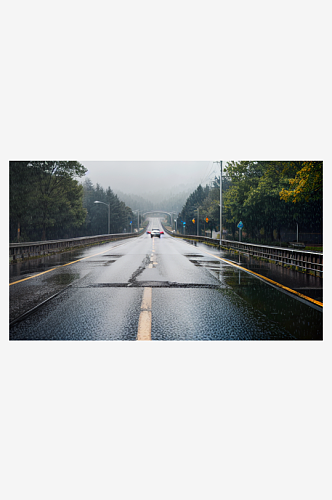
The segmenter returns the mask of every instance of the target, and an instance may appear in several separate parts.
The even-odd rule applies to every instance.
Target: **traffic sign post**
[[[237,226],[239,229],[239,242],[241,242],[241,234],[243,226],[243,222],[241,221],[240,221]]]
[[[239,242],[241,242],[241,235],[243,226],[244,226],[242,221],[240,221],[237,226],[239,230]],[[239,250],[239,264],[240,262],[240,248]]]

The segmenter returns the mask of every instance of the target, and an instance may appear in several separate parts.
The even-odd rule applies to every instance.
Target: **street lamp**
[[[133,210],[133,213],[137,212],[138,218],[138,228],[137,229],[139,233],[139,209],[135,209],[137,210]]]
[[[171,227],[173,231],[173,223],[175,228],[175,222],[174,215],[176,215],[176,212],[170,212],[171,223]]]
[[[173,230],[173,222],[175,223],[174,215],[177,215],[177,212],[171,212],[171,226]]]
[[[95,204],[103,204],[107,206],[108,206],[108,234],[110,234],[110,204],[105,203],[100,201],[94,201]]]

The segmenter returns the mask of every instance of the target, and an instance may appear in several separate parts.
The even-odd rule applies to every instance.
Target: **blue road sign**
[[[243,228],[243,223],[244,222],[240,221],[237,226],[240,230],[241,229]]]

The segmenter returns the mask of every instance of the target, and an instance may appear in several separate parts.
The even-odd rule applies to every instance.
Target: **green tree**
[[[10,241],[20,241],[21,237],[26,240],[26,232],[31,220],[31,214],[36,206],[36,186],[34,180],[34,171],[28,167],[29,162],[25,161],[10,161],[9,178],[9,202],[10,224]]]
[[[200,184],[195,191],[189,195],[184,206],[181,211],[178,215],[178,228],[182,227],[181,226],[181,221],[186,222],[186,234],[197,234],[197,209],[200,208],[209,192],[209,186],[206,186],[204,189]],[[193,221],[194,218],[195,224]]]
[[[83,209],[81,202],[83,191],[77,180],[73,177],[81,177],[86,173],[87,169],[77,161],[39,161],[35,162],[31,162],[32,167],[37,170],[38,176],[38,181],[37,188],[39,192],[39,196],[38,211],[35,215],[35,226],[42,228],[42,240],[46,240],[46,230],[57,225],[67,225],[68,228],[78,226],[84,221],[86,213]]]
[[[295,177],[289,179],[290,189],[283,188],[280,193],[280,197],[283,201],[296,203],[302,201],[322,201],[323,185],[323,162],[319,161],[306,162],[296,162],[300,164],[296,173]]]
[[[86,178],[83,184],[83,189],[84,193],[83,200],[83,205],[87,213],[85,223],[82,229],[85,235],[104,234],[107,232],[108,226],[108,210],[106,206],[93,203],[96,201],[100,201],[106,204],[110,204],[110,229],[111,233],[122,233],[125,227],[128,233],[130,230],[130,220],[136,220],[132,211],[129,207],[114,194],[109,186],[106,190],[97,183],[95,187],[89,178]]]
[[[241,219],[244,224],[244,231],[251,241],[262,240],[266,243],[281,239],[281,231],[289,229],[295,230],[297,223],[303,230],[322,232],[322,166],[321,162],[250,161],[227,162],[224,170],[225,174],[223,178],[223,227],[228,229],[234,237],[237,230],[237,224]],[[198,195],[201,194],[199,201],[201,222],[208,216],[209,220],[209,228],[219,228],[220,210],[219,204],[220,188],[219,181],[217,177],[212,186],[208,187],[203,191],[201,186],[189,196],[185,205],[179,215],[186,221],[192,219],[198,204]],[[286,192],[290,183],[295,187],[288,199],[297,203],[285,203]],[[195,229],[189,221],[188,228],[188,233],[195,234]]]
[[[10,171],[10,227],[19,226],[23,223],[25,230],[25,237],[31,240],[36,239],[46,240],[46,231],[57,235],[70,232],[74,228],[79,227],[85,219],[86,213],[82,205],[83,190],[75,178],[83,176],[86,171],[85,167],[76,161],[33,161],[17,162],[13,161],[9,163]]]
[[[234,236],[237,224],[241,219],[245,225],[246,232],[253,233],[256,227],[260,223],[258,219],[261,215],[259,211],[246,202],[251,192],[255,191],[264,172],[264,168],[256,162],[245,161],[237,162],[231,161],[225,167],[226,178],[228,182],[229,188],[225,194],[223,203],[225,210],[225,224],[231,231]]]
[[[280,239],[280,231],[282,227],[290,223],[292,219],[292,215],[290,209],[280,199],[279,193],[281,188],[287,182],[283,174],[283,166],[278,162],[257,162],[261,168],[261,174],[258,179],[256,187],[252,186],[247,195],[244,205],[246,224],[246,230],[254,237],[259,237],[260,231],[263,227],[265,236],[272,242],[274,238],[274,231],[277,230],[277,239]]]

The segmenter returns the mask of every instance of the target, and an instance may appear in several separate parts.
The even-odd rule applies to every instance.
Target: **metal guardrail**
[[[266,260],[276,264],[291,266],[304,271],[314,273],[318,276],[323,277],[323,253],[317,252],[313,252],[291,248],[267,246],[222,239],[221,242],[221,247],[224,248],[237,251],[250,256]],[[209,243],[212,243],[219,246],[220,240],[207,237],[190,235],[182,235],[171,232],[163,226],[165,231],[169,235],[192,241],[197,241]]]
[[[9,256],[10,262],[15,262],[19,260],[27,259],[32,257],[45,256],[57,253],[77,247],[87,246],[92,244],[112,241],[130,238],[140,236],[145,231],[144,227],[140,232],[134,233],[128,233],[110,234],[76,238],[70,239],[53,240],[33,242],[13,243],[9,244]]]

